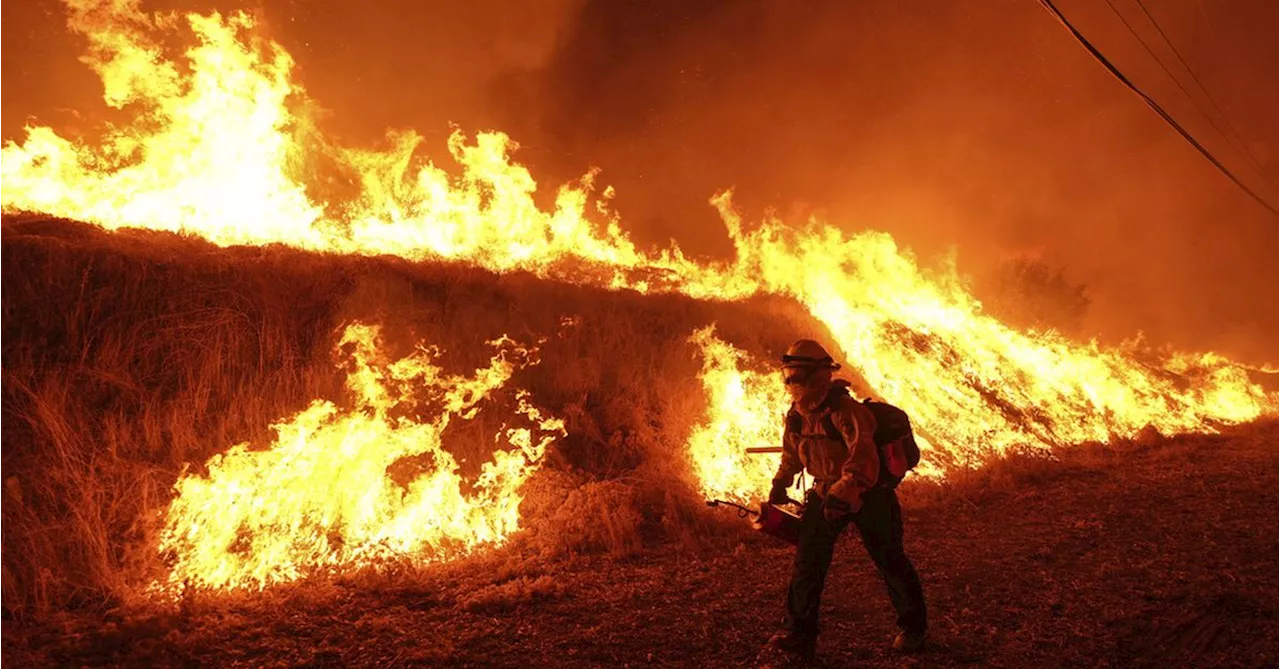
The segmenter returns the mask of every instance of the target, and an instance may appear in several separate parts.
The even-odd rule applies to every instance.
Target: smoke
[[[773,206],[786,218],[817,214],[841,227],[886,229],[925,258],[958,248],[960,268],[980,277],[1012,256],[1031,256],[1063,269],[1092,296],[1086,331],[1114,340],[1144,329],[1152,340],[1273,359],[1277,336],[1276,223],[1109,76],[1035,3],[860,3],[672,2],[654,3],[588,2],[574,18],[540,77],[538,114],[511,119],[512,127],[561,153],[537,157],[546,171],[568,176],[585,164],[600,165],[633,231],[655,243],[673,237],[696,252],[723,252],[715,214],[704,205],[707,194],[732,185],[737,203],[751,216]],[[1217,135],[1103,4],[1082,1],[1065,6],[1106,52],[1267,197],[1275,201],[1276,129],[1274,7],[1255,17],[1189,2],[1155,7],[1155,15],[1264,162],[1261,176]],[[1156,48],[1158,36],[1150,26],[1143,36]],[[1116,4],[1132,17],[1137,5]]]
[[[603,182],[615,186],[625,226],[640,242],[662,244],[673,238],[690,252],[714,255],[730,250],[708,196],[728,187],[749,219],[772,208],[789,221],[816,215],[845,229],[885,229],[926,259],[957,250],[960,269],[980,278],[1012,257],[1029,256],[1063,269],[1069,281],[1086,285],[1091,302],[1082,330],[1112,340],[1145,330],[1149,339],[1186,348],[1212,348],[1256,360],[1275,360],[1277,337],[1277,220],[1241,193],[1108,75],[1034,2],[1007,0],[980,3],[705,0],[504,2],[485,0],[420,7],[397,2],[327,3],[267,0],[257,6],[269,30],[297,59],[297,77],[327,113],[323,127],[350,143],[377,143],[387,127],[413,127],[440,151],[452,122],[465,130],[506,129],[523,147],[517,155],[547,188],[597,165]],[[1231,7],[1185,0],[1148,6],[1263,163],[1260,175],[1213,130],[1099,0],[1073,0],[1062,8],[1119,65],[1267,198],[1276,201],[1275,6]],[[65,32],[60,4],[39,2],[4,4],[4,138],[15,138],[29,114],[51,123],[93,115],[101,87],[76,60],[84,45]],[[1114,0],[1155,49],[1164,47],[1131,0]],[[1173,54],[1158,50],[1172,68]]]

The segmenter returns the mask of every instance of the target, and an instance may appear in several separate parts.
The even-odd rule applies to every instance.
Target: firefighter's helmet
[[[808,339],[802,339],[795,342],[782,357],[783,368],[795,367],[822,368],[836,370],[840,368],[823,346],[816,341]]]

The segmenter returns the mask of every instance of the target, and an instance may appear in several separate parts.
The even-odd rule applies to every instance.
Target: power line
[[[1130,33],[1177,86],[1218,133],[1222,135],[1233,149],[1253,165],[1257,175],[1265,180],[1266,177],[1261,166],[1252,155],[1247,153],[1247,146],[1243,151],[1234,142],[1231,135],[1220,126],[1213,116],[1209,114],[1199,102],[1183,84],[1177,76],[1171,71],[1120,11],[1111,0],[1104,0]]]
[[[1208,91],[1194,71],[1147,8],[1143,0],[1135,0],[1140,9],[1157,31],[1201,92],[1225,122],[1237,141],[1254,164],[1259,170],[1263,169],[1260,159],[1252,151],[1227,114]]]
[[[1090,42],[1079,32],[1050,0],[1040,0],[1041,4],[1061,23],[1085,49],[1116,78],[1139,97],[1167,123],[1236,185],[1275,216],[1278,210],[1245,184],[1175,120],[1153,99],[1142,91],[1122,73]]]

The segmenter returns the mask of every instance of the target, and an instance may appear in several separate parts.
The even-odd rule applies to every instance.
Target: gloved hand
[[[790,501],[787,491],[789,487],[785,481],[778,480],[773,482],[768,499],[768,504],[779,505],[784,504]]]
[[[823,507],[824,518],[830,522],[838,520],[851,513],[851,506],[844,500],[829,493],[824,502]]]

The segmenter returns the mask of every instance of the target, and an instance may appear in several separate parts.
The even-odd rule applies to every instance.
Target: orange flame
[[[494,438],[508,448],[499,448],[474,481],[464,482],[454,456],[443,447],[442,434],[453,419],[471,419],[480,409],[480,403],[506,384],[517,367],[533,362],[532,353],[503,338],[490,343],[498,353],[470,378],[447,375],[432,362],[441,352],[430,347],[392,363],[379,363],[378,328],[360,324],[347,326],[337,348],[350,347],[352,367],[346,383],[356,399],[353,408],[343,411],[329,401],[316,400],[305,410],[274,427],[279,436],[266,451],[242,443],[208,461],[208,475],[186,475],[178,481],[159,547],[174,560],[167,582],[157,587],[176,592],[188,586],[222,588],[257,587],[294,580],[311,573],[371,565],[393,559],[419,563],[437,561],[466,553],[478,545],[500,543],[519,526],[520,487],[539,465],[546,447],[564,432],[561,420],[542,417],[523,391],[515,391],[517,405],[512,418],[530,426],[506,428]],[[429,455],[430,467],[402,485],[387,474],[393,463],[412,457],[418,461]],[[424,423],[402,414],[416,406],[438,407],[438,413]]]
[[[777,466],[777,456],[749,455],[746,448],[764,446],[773,447],[781,444],[783,429],[782,416],[790,402],[777,374],[741,369],[742,364],[752,365],[746,354],[716,337],[712,326],[694,332],[690,339],[702,351],[703,367],[700,377],[709,402],[706,421],[695,427],[686,443],[704,494],[708,498],[743,502],[755,499],[768,489]]]
[[[46,127],[29,128],[23,146],[7,143],[0,158],[4,210],[43,211],[116,229],[125,226],[196,233],[220,244],[257,244],[287,240],[305,248],[324,248],[323,235],[313,227],[323,210],[309,201],[303,187],[286,175],[288,164],[299,156],[295,140],[287,132],[295,127],[285,103],[295,91],[289,77],[293,59],[278,46],[251,37],[253,21],[243,13],[231,17],[188,15],[186,19],[197,45],[186,51],[186,67],[165,58],[157,32],[177,25],[173,17],[139,13],[136,0],[80,1],[69,3],[69,28],[89,38],[87,62],[102,78],[107,105],[137,110],[131,127],[110,128],[101,144],[91,149],[74,143]]]
[[[1015,446],[1044,447],[1132,435],[1150,424],[1164,433],[1213,431],[1217,424],[1251,421],[1273,405],[1261,387],[1249,381],[1246,368],[1216,354],[1177,354],[1160,364],[1144,362],[1126,351],[1072,343],[1053,333],[1018,332],[985,315],[953,271],[929,276],[884,233],[862,233],[851,237],[815,223],[805,230],[793,230],[773,221],[748,234],[737,233],[741,226],[725,195],[716,200],[736,242],[739,268],[770,290],[794,296],[828,327],[847,358],[877,394],[907,410],[938,467],[971,466]]]
[[[1271,398],[1234,362],[1215,355],[1178,355],[1159,363],[1144,362],[1125,350],[1069,342],[1052,333],[1020,333],[987,316],[951,270],[927,273],[885,233],[849,234],[814,220],[799,228],[768,219],[749,231],[733,210],[728,193],[714,197],[736,251],[730,263],[694,262],[674,247],[656,252],[637,249],[606,206],[610,191],[595,199],[592,175],[560,189],[550,212],[537,206],[533,176],[509,157],[515,145],[500,132],[448,140],[457,175],[414,157],[421,139],[412,133],[394,134],[391,150],[336,148],[292,112],[304,99],[291,77],[291,59],[278,45],[255,36],[250,16],[187,15],[184,22],[194,41],[183,62],[167,57],[157,33],[183,26],[173,17],[143,14],[134,0],[72,1],[70,27],[90,40],[89,64],[102,76],[109,105],[136,109],[135,123],[112,129],[98,145],[72,142],[46,127],[28,128],[24,143],[8,142],[0,153],[3,210],[41,212],[116,228],[127,226],[186,232],[222,245],[275,243],[340,253],[391,254],[413,259],[455,259],[497,271],[524,269],[542,277],[643,292],[676,291],[697,298],[734,300],[765,293],[793,297],[828,327],[842,354],[880,396],[909,410],[934,472],[975,464],[1015,446],[1044,447],[1132,434],[1150,424],[1165,432],[1212,431],[1220,424],[1250,420],[1271,409]],[[387,418],[376,394],[363,396],[376,421],[319,403],[287,424],[270,456],[238,447],[210,464],[212,479],[184,478],[175,508],[185,524],[166,535],[165,547],[179,556],[173,579],[213,585],[260,584],[287,579],[317,566],[357,563],[388,546],[445,556],[448,541],[497,540],[514,526],[515,473],[531,455],[505,456],[494,462],[491,502],[506,510],[494,517],[452,491],[456,479],[444,472],[399,498],[372,476],[391,454],[410,447],[400,430],[408,430],[437,452],[440,423],[406,427]],[[703,379],[713,400],[710,416],[688,445],[707,492],[746,498],[768,467],[737,455],[742,447],[775,442],[781,400],[762,368],[704,331],[693,337],[709,360]],[[305,516],[310,533],[292,534],[298,508],[279,516],[268,498],[248,497],[234,524],[219,518],[232,492],[257,489],[258,479],[275,487],[314,486],[332,496]],[[353,174],[360,193],[346,202],[321,202],[297,176],[303,163],[322,158]],[[312,443],[342,444],[343,472],[363,472],[356,487],[334,488],[337,471],[315,459]],[[438,517],[463,517],[471,534],[441,526],[420,535],[406,529],[433,503]],[[237,552],[244,527],[258,527],[253,551]],[[350,535],[339,544],[324,543],[337,522]],[[347,431],[369,428],[384,436],[344,440]],[[458,398],[453,413],[469,411],[475,402]],[[272,467],[273,461],[307,463],[303,469]],[[390,367],[377,378],[398,381]],[[471,383],[499,383],[483,374]],[[223,472],[255,471],[249,479]]]

